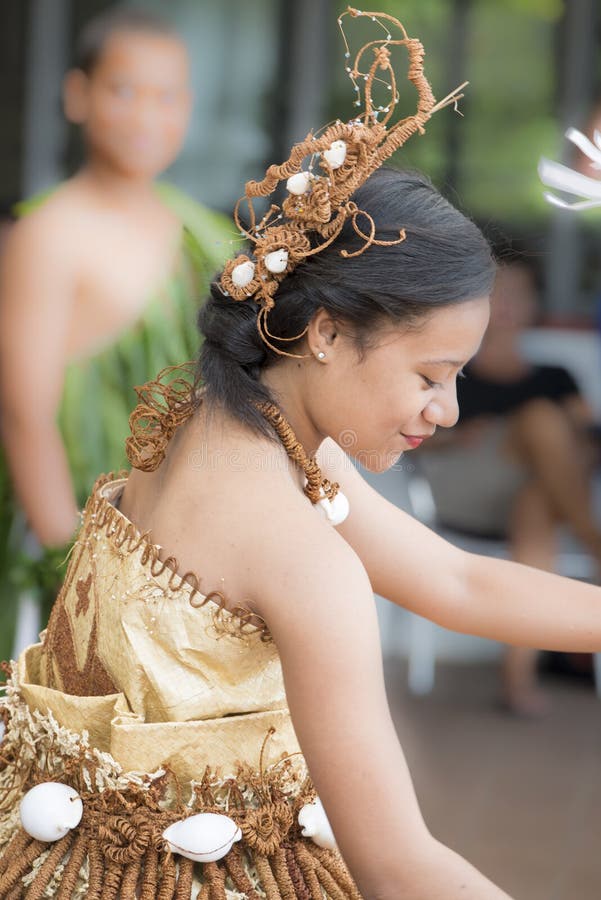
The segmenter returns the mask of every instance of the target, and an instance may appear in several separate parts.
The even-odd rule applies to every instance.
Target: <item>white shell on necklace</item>
[[[194,861],[203,863],[217,861],[226,855],[234,843],[242,838],[242,831],[229,816],[215,813],[200,813],[175,822],[163,831],[163,837],[167,842],[171,851]]]
[[[301,827],[303,836],[311,838],[315,844],[326,849],[336,849],[336,840],[322,804],[318,797],[314,802],[304,805],[299,812],[298,817],[298,822]]]
[[[279,249],[266,254],[264,258],[265,267],[272,273],[277,274],[284,272],[286,270],[288,262],[288,252],[284,249]]]
[[[347,497],[340,489],[332,500],[327,497],[322,486],[320,490],[322,499],[318,500],[314,505],[323,515],[328,522],[335,526],[339,525],[348,517],[350,510],[350,505]],[[303,483],[307,484],[306,477]]]
[[[346,495],[339,490],[332,501],[326,497],[318,501],[316,505],[321,509],[328,522],[335,526],[341,524],[347,517],[350,511],[350,506]]]
[[[309,190],[311,183],[311,174],[306,171],[301,171],[290,176],[287,181],[286,186],[290,193],[296,195],[302,195]]]
[[[54,842],[66,836],[70,830],[79,826],[83,813],[83,804],[76,790],[69,786],[59,782],[43,782],[30,789],[21,800],[19,812],[23,829],[34,839],[44,842]]]
[[[323,156],[332,169],[336,169],[343,165],[346,158],[347,146],[343,140],[335,140],[330,146],[328,150],[323,151]]]
[[[239,287],[245,287],[253,280],[255,271],[255,265],[251,260],[247,260],[240,263],[232,269],[231,274],[232,282]]]

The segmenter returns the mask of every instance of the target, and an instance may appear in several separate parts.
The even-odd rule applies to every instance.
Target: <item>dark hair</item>
[[[77,38],[75,50],[74,66],[89,75],[98,63],[109,39],[115,34],[124,32],[141,33],[148,33],[181,39],[177,33],[168,22],[160,16],[146,10],[134,7],[109,9],[88,21]]]
[[[383,168],[375,172],[354,194],[356,205],[374,218],[378,239],[393,240],[404,227],[407,239],[394,246],[371,245],[362,255],[348,259],[340,255],[340,249],[358,250],[363,243],[348,221],[338,239],[328,248],[303,261],[282,282],[274,298],[276,304],[267,317],[270,332],[283,338],[299,334],[319,308],[323,308],[352,335],[360,359],[385,323],[416,329],[434,310],[491,293],[495,267],[488,243],[476,225],[442,197],[427,178],[419,173]],[[283,358],[265,346],[257,329],[257,303],[251,299],[237,302],[223,295],[217,281],[212,283],[210,295],[199,314],[198,325],[203,339],[197,371],[198,380],[205,385],[205,397],[257,432],[273,437],[273,432],[253,403],[274,400],[268,388],[258,380],[261,370]],[[283,350],[297,353],[303,341],[282,343]]]

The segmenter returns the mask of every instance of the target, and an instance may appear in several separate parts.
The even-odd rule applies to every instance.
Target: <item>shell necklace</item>
[[[309,458],[288,422],[275,404],[269,403],[257,404],[259,410],[275,429],[290,459],[296,463],[304,470],[305,478],[304,493],[332,525],[339,525],[347,518],[350,509],[348,499],[340,489],[340,485],[323,477],[315,457]]]

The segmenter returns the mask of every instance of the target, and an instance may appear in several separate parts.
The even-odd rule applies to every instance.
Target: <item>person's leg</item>
[[[534,481],[539,484],[546,501],[558,519],[565,522],[601,565],[601,530],[594,520],[589,472],[574,429],[565,412],[555,403],[541,399],[530,402],[512,417],[508,434],[508,451],[526,465]]]
[[[521,563],[549,571],[553,570],[554,565],[557,521],[543,489],[538,482],[530,482],[523,487],[516,497],[511,511],[509,523],[509,541],[512,559]],[[535,716],[544,714],[549,708],[548,697],[539,689],[536,669],[538,654],[536,649],[508,646],[503,659],[501,672],[502,680],[502,698],[505,705],[516,714]]]

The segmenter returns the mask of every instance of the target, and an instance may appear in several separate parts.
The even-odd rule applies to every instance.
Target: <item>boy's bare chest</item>
[[[116,224],[112,227],[98,227],[94,235],[87,235],[86,245],[82,246],[76,263],[77,267],[75,299],[68,337],[68,356],[72,358],[89,355],[114,340],[131,327],[143,316],[149,304],[159,298],[169,276],[174,270],[179,249],[180,224],[172,221],[158,223],[138,230]]]

